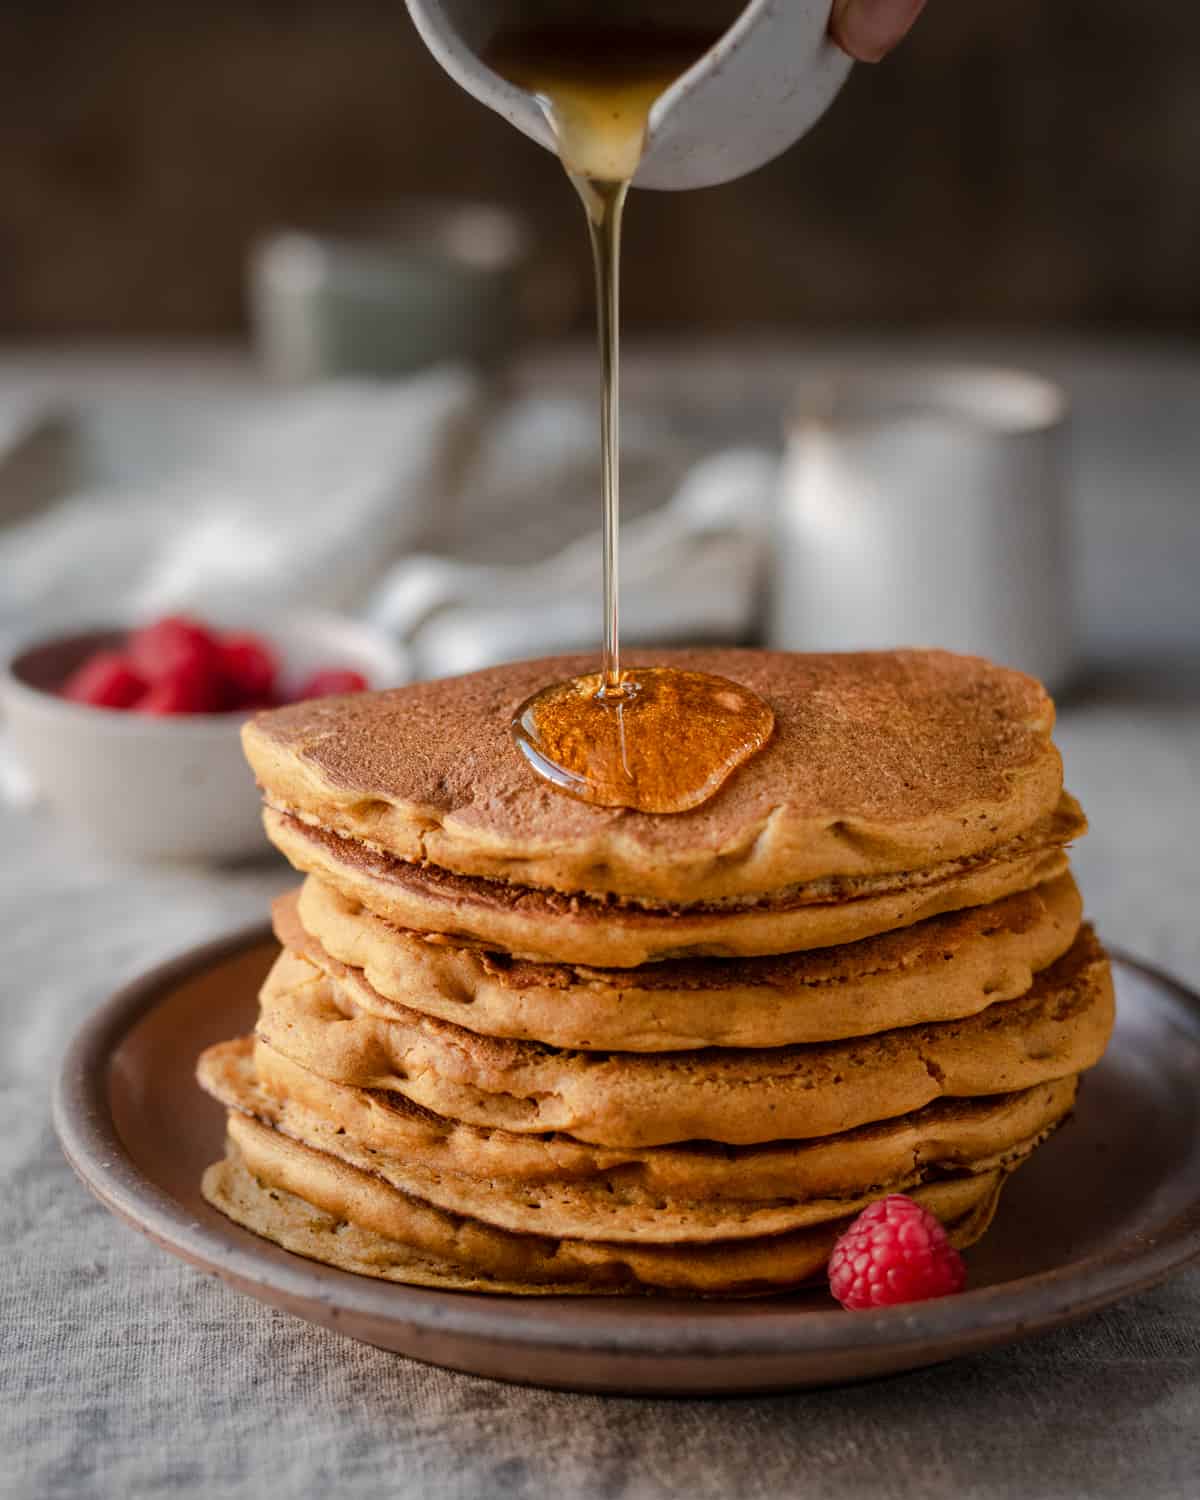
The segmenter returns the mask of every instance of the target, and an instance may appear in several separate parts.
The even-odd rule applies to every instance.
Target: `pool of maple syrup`
[[[662,667],[621,670],[619,638],[619,296],[621,229],[625,198],[642,156],[651,108],[660,95],[718,40],[724,30],[598,25],[550,25],[501,33],[485,51],[485,60],[504,78],[535,95],[550,121],[564,166],[587,213],[595,271],[601,375],[604,618],[603,657],[600,673],[547,687],[520,707],[512,724],[516,742],[535,770],[558,788],[587,802],[657,813],[681,812],[706,800],[735,769],[767,743],[775,723],[771,707],[747,689],[717,676]]]
[[[578,798],[607,807],[629,807],[652,813],[677,813],[705,802],[736,767],[762,747],[774,727],[771,707],[749,689],[716,675],[664,667],[649,667],[623,672],[618,692],[609,692],[598,673],[551,686],[527,701],[519,710],[513,725],[516,740],[532,766],[549,781]]]

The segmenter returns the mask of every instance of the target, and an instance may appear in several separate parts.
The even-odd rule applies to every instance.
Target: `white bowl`
[[[233,859],[265,851],[259,795],[240,748],[240,713],[156,717],[77,704],[57,695],[62,682],[92,651],[118,644],[123,631],[111,626],[36,640],[10,654],[0,671],[0,704],[13,746],[37,791],[55,810],[105,852],[122,858]],[[369,625],[332,615],[298,613],[269,618],[242,617],[216,620],[219,627],[260,631],[278,651],[285,687],[326,666],[359,671],[374,689],[398,685],[410,677],[407,654],[389,636]]]

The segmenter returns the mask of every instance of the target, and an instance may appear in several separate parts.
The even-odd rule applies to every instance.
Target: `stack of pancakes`
[[[1109,961],[1082,917],[1064,846],[1085,828],[1050,738],[1054,707],[1037,682],[978,660],[933,651],[811,656],[742,651],[668,653],[670,663],[743,682],[774,707],[771,742],[698,809],[658,816],[586,805],[541,782],[511,742],[512,713],[535,690],[588,668],[580,658],[530,662],[380,694],[299,705],[259,716],[245,730],[246,751],[264,792],[268,835],[308,879],[274,911],[283,952],[263,987],[257,1035],[212,1047],[200,1061],[200,1082],[229,1109],[227,1156],[205,1174],[205,1196],[231,1218],[292,1250],[346,1269],[404,1282],[498,1292],[757,1294],[791,1289],[820,1273],[846,1220],[883,1193],[907,1191],[938,1216],[961,1247],[985,1231],[1006,1177],[1071,1113],[1079,1073],[1100,1059],[1114,1019]]]

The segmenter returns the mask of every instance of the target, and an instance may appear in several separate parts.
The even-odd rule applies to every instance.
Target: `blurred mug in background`
[[[983,655],[1039,676],[1053,690],[1063,688],[1073,666],[1072,606],[1062,443],[1068,402],[1059,387],[1033,375],[994,369],[917,368],[814,382],[801,389],[790,425],[775,522],[769,640],[774,647],[815,650],[935,645]]]
[[[344,375],[392,376],[448,361],[490,365],[507,358],[532,336],[554,336],[569,323],[575,298],[574,281],[537,258],[530,229],[520,217],[497,205],[473,201],[415,198],[360,230],[317,232],[282,230],[263,239],[252,250],[249,268],[249,302],[256,346],[266,371],[276,379],[298,382]]]

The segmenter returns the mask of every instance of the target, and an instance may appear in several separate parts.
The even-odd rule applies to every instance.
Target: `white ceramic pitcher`
[[[829,380],[813,379],[799,392],[783,469],[772,551],[773,575],[769,644],[786,649],[833,650],[933,644],[980,654],[1032,673],[1056,692],[1068,682],[1074,665],[1068,500],[1064,474],[1065,392],[1036,375],[1002,369],[916,365],[854,371]]]
[[[652,105],[643,161],[634,182],[639,186],[675,190],[710,186],[737,178],[767,163],[799,139],[822,116],[846,77],[852,62],[827,36],[831,0],[750,0],[728,31]],[[708,0],[559,0],[551,7],[543,0],[406,0],[422,39],[447,72],[469,93],[549,150],[556,150],[550,127],[534,96],[506,81],[482,61],[480,54],[500,29],[555,20],[575,10],[582,20],[622,20],[697,25],[727,16],[729,6]]]

